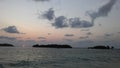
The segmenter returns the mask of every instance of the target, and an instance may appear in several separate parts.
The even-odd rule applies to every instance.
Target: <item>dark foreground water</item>
[[[97,50],[81,49],[58,49],[36,48],[0,48],[0,68],[120,68],[120,50]]]

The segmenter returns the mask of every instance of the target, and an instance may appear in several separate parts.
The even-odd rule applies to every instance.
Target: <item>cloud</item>
[[[108,16],[108,15],[112,9],[112,8],[116,2],[118,0],[110,0],[108,3],[99,8],[97,12],[93,12],[87,11],[87,14],[91,17],[91,21],[82,20],[81,21],[79,17],[72,18],[68,19],[64,16],[57,17],[55,20],[55,23],[52,24],[57,28],[71,27],[72,28],[87,28],[95,26],[94,25],[94,21],[96,18]]]
[[[114,35],[112,34],[107,34],[109,33],[105,34],[105,37],[110,37]]]
[[[80,37],[80,39],[88,39],[90,37],[88,36],[82,36],[84,37]]]
[[[17,28],[16,26],[8,26],[8,27],[1,29],[8,33],[13,33],[20,34],[20,33]]]
[[[79,17],[69,18],[65,17],[67,16],[61,16],[55,17],[55,10],[54,12],[53,8],[48,9],[50,10],[44,12],[42,15],[42,17],[49,20],[49,21],[53,20],[54,22],[50,24],[54,27],[57,28],[64,28],[68,27],[73,28],[88,28],[94,26],[94,22],[92,20],[91,22],[84,20],[80,20],[80,18]]]
[[[55,17],[53,8],[50,8],[47,12],[46,10],[44,14],[41,15],[44,17],[44,18],[50,20],[50,21],[54,19]]]
[[[32,0],[36,2],[42,2],[49,1],[51,0]]]
[[[10,37],[4,36],[0,36],[0,39],[12,40],[16,40],[16,38],[14,37]]]
[[[94,21],[96,18],[108,16],[108,15],[112,9],[117,0],[110,0],[108,3],[99,8],[97,12],[93,12],[87,11],[88,14],[91,18],[93,22],[94,22]]]
[[[94,21],[96,18],[108,16],[108,15],[112,9],[112,8],[116,2],[118,0],[110,0],[109,2],[98,9],[98,12],[93,12],[87,11],[87,13],[91,18],[91,22],[84,20],[79,20],[81,19],[77,17],[75,18],[70,18],[69,21],[71,27],[74,28],[88,28],[94,26]]]
[[[80,18],[78,17],[68,18],[65,16],[61,16],[55,17],[55,10],[54,12],[53,8],[50,8],[47,12],[46,10],[44,14],[42,14],[42,16],[50,21],[53,20],[54,22],[50,24],[54,27],[57,28],[68,28],[66,27],[75,28],[89,28],[94,26],[94,21],[96,18],[108,16],[108,15],[112,9],[112,8],[116,2],[118,0],[110,0],[109,2],[99,8],[98,11],[95,12],[94,10],[93,12],[87,11],[87,14],[91,17],[91,21],[84,20],[80,20]],[[38,1],[50,1],[48,0],[35,0]],[[98,25],[101,26],[101,25],[102,24]]]
[[[93,33],[90,32],[86,33],[86,35],[93,35],[91,34]]]
[[[44,37],[38,37],[38,39],[47,39]]]
[[[75,35],[73,34],[66,34],[63,36],[69,37],[73,37]]]
[[[54,23],[52,23],[52,27],[53,26],[57,28],[64,28],[69,26],[67,23],[67,18],[64,16],[60,16],[56,18]]]
[[[75,18],[71,18],[69,19],[70,27],[75,28],[88,28],[93,26],[94,24],[95,23],[84,20],[80,20],[80,18],[76,17]]]
[[[94,23],[92,22],[87,21],[83,20],[81,20],[77,17],[73,18],[68,18],[64,16],[60,16],[56,18],[54,23],[52,23],[53,26],[57,28],[64,28],[68,27],[73,28],[88,28],[94,26]]]

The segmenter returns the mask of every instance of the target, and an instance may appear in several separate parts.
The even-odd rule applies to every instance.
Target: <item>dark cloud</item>
[[[54,12],[53,8],[51,8],[47,11],[44,11],[46,12],[42,15],[45,19],[52,20],[55,18]]]
[[[114,35],[112,34],[107,34],[109,33],[105,34],[105,37],[110,37]]]
[[[88,36],[82,36],[84,37],[80,37],[80,39],[88,39],[90,37]]]
[[[97,12],[88,12],[90,11],[87,12],[90,17],[91,17],[93,22],[94,22],[94,21],[96,18],[108,16],[108,15],[112,9],[112,8],[116,2],[118,0],[110,0],[108,3],[99,8]]]
[[[44,16],[44,18],[49,20],[49,21],[53,20],[54,22],[53,21],[52,26],[54,26],[56,28],[63,28],[67,27],[76,28],[88,28],[93,26],[94,24],[95,23],[84,20],[80,20],[78,17],[72,18],[70,18],[70,19],[64,16],[61,16],[55,17],[55,14],[53,13],[55,13],[53,9],[54,8],[50,8],[49,10],[44,12],[42,15],[43,18]]]
[[[12,40],[16,40],[16,38],[14,37],[10,37],[4,36],[0,36],[0,39]]]
[[[66,34],[63,36],[69,37],[73,37],[75,35],[73,34]]]
[[[96,18],[108,16],[108,15],[112,9],[112,8],[116,2],[118,0],[110,0],[110,2],[109,2],[98,9],[98,12],[88,12],[90,11],[87,12],[88,14],[91,18],[91,22],[84,20],[80,20],[80,19],[76,17],[77,18],[70,18],[69,21],[71,27],[74,28],[88,28],[94,26],[94,21]]]
[[[93,33],[90,32],[86,33],[86,35],[93,35],[91,34]]]
[[[20,34],[20,33],[17,28],[16,26],[8,26],[8,27],[1,29],[8,33],[13,33]]]
[[[75,28],[88,28],[93,26],[95,24],[92,22],[87,21],[83,20],[79,20],[81,19],[79,18],[75,17],[77,18],[71,18],[69,19],[70,27]]]
[[[40,2],[51,1],[49,0],[34,0],[32,1]]]
[[[38,39],[47,39],[44,37],[38,37]]]
[[[67,18],[64,16],[60,16],[56,18],[54,23],[52,23],[52,27],[53,26],[57,28],[64,28],[69,26],[67,23]]]
[[[84,20],[80,20],[80,18],[78,17],[72,18],[68,18],[64,16],[61,16],[55,17],[55,13],[54,15],[55,11],[54,12],[53,8],[51,8],[42,15],[43,17],[51,21],[51,20],[55,21],[52,23],[52,27],[53,26],[56,28],[63,28],[67,27],[74,28],[89,28],[94,26],[94,21],[96,18],[108,16],[108,15],[112,9],[112,8],[116,2],[118,0],[110,0],[108,3],[99,8],[97,12],[92,12],[88,11],[87,14],[91,17],[91,21]],[[39,1],[43,1],[41,0],[36,0]],[[102,24],[98,25],[101,26],[101,25]]]
[[[87,21],[83,20],[81,20],[77,17],[68,19],[64,16],[60,16],[56,18],[54,23],[51,24],[57,28],[63,28],[67,27],[76,28],[88,28],[94,26],[94,23],[92,22]]]

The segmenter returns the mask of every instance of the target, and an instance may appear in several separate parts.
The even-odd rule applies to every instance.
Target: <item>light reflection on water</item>
[[[120,50],[97,50],[81,49],[55,49],[49,48],[51,49],[43,48],[0,48],[0,68],[102,68],[100,67],[105,68],[109,68],[107,67],[116,68],[120,68]]]

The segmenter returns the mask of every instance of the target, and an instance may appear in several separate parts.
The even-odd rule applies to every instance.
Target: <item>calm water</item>
[[[58,49],[36,48],[0,48],[0,68],[120,68],[120,50],[96,50],[80,49]]]

